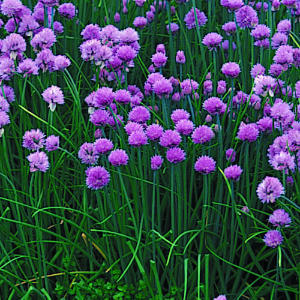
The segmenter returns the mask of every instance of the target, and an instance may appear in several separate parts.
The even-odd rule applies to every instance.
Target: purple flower
[[[48,156],[47,156],[45,152],[36,152],[27,156],[27,160],[29,161],[30,165],[30,172],[41,171],[41,172],[45,172],[48,170],[49,166]]]
[[[219,81],[218,82],[217,89],[217,93],[222,95],[223,94],[226,92],[226,81],[222,80],[221,80]]]
[[[185,56],[184,51],[179,50],[178,52],[177,50],[176,58],[176,62],[180,64],[185,64],[186,60]]]
[[[4,97],[0,96],[0,111],[9,112],[9,106],[10,106],[8,102]]]
[[[131,94],[126,90],[120,89],[122,90],[117,90],[115,93],[115,101],[121,104],[127,104],[131,102]]]
[[[272,132],[273,128],[273,123],[272,118],[268,117],[264,117],[259,120],[258,120],[256,124],[257,124],[260,131],[263,132]]]
[[[101,30],[98,24],[89,24],[82,30],[81,34],[84,40],[89,40],[93,39],[100,40],[100,34]]]
[[[229,22],[225,23],[222,27],[222,28],[226,33],[228,35],[232,34],[236,32],[236,26],[235,22]]]
[[[179,30],[179,25],[175,23],[172,22],[172,23],[166,25],[167,32],[170,33],[170,32],[174,34]]]
[[[255,94],[260,95],[261,95],[264,97],[268,96],[266,95],[268,94],[272,97],[274,96],[274,92],[276,85],[276,81],[273,77],[269,76],[261,75],[259,75],[255,77],[253,90]]]
[[[191,79],[186,79],[182,81],[180,85],[181,87],[182,94],[185,95],[193,94],[197,89],[198,91],[199,83]]]
[[[251,32],[251,36],[253,36],[255,40],[260,40],[264,39],[269,38],[270,34],[270,28],[263,24],[258,24]]]
[[[137,55],[137,52],[130,46],[124,45],[119,48],[116,54],[118,58],[125,62],[129,62],[134,59]]]
[[[296,165],[295,164],[295,157],[290,154],[291,153],[281,151],[280,153],[273,156],[269,161],[269,162],[274,169],[280,171],[285,170],[286,173],[288,173],[288,169],[291,169],[289,170],[294,171]]]
[[[232,165],[224,169],[224,173],[227,179],[232,180],[238,181],[243,171],[240,166],[236,165]]]
[[[57,150],[59,146],[59,137],[57,136],[51,135],[47,137],[45,147],[48,152]]]
[[[290,20],[286,19],[282,20],[277,24],[277,31],[281,33],[283,33],[287,35],[288,35],[291,30],[291,24]]]
[[[101,108],[108,106],[113,102],[115,95],[112,89],[108,87],[102,87],[97,90],[94,96],[95,100],[95,106]]]
[[[128,140],[129,145],[136,147],[139,147],[143,145],[147,144],[147,138],[146,134],[142,131],[135,131],[129,135]]]
[[[51,72],[55,70],[55,57],[50,49],[45,49],[38,53],[36,58],[35,62],[39,69],[40,69],[44,72],[48,70]]]
[[[149,140],[155,141],[159,139],[163,134],[163,127],[161,125],[157,124],[152,124],[148,126],[146,130],[146,134]]]
[[[146,1],[147,0],[134,0],[135,4],[140,7],[142,7]]]
[[[130,135],[134,132],[137,131],[143,131],[143,126],[141,124],[134,122],[128,122],[125,126],[124,128],[127,134]]]
[[[291,220],[288,213],[283,209],[278,209],[274,211],[273,212],[269,217],[269,222],[273,225],[278,227],[279,226],[283,226],[287,227],[290,225],[291,221]]]
[[[95,110],[90,116],[90,121],[96,126],[103,126],[107,124],[110,117],[110,115],[107,111],[102,109],[97,109],[99,110]]]
[[[293,55],[293,50],[292,46],[286,45],[282,45],[277,49],[274,57],[273,58],[274,62],[278,64],[285,64],[289,65],[293,63],[294,60]]]
[[[40,50],[49,49],[56,41],[56,37],[53,31],[49,28],[44,28],[44,29],[35,35],[32,39],[30,43],[32,47],[36,50]]]
[[[227,77],[234,78],[238,76],[241,71],[239,65],[237,63],[233,62],[229,62],[224,64],[223,65],[221,70],[223,74]]]
[[[245,5],[239,9],[235,12],[236,21],[240,28],[251,28],[258,24],[258,18],[257,13],[251,6]]]
[[[1,5],[1,10],[2,14],[10,17],[15,16],[22,10],[23,6],[22,2],[19,0],[4,0]]]
[[[265,73],[265,69],[262,65],[258,63],[259,64],[254,65],[252,68],[250,73],[252,78],[254,78],[259,75],[264,75]]]
[[[154,93],[160,97],[164,96],[168,96],[173,90],[172,84],[171,84],[170,80],[163,78],[162,79],[155,81],[153,85],[153,89]]]
[[[86,184],[90,189],[97,190],[102,188],[108,184],[110,180],[110,175],[108,171],[103,167],[101,166],[97,166],[95,167],[91,167],[86,170]]]
[[[80,150],[79,148],[78,156],[81,160],[82,163],[87,164],[92,164],[90,165],[97,163],[97,161],[99,157],[98,153],[96,153],[94,144],[85,142],[85,143],[81,145]]]
[[[26,43],[24,39],[21,35],[16,33],[13,33],[9,35],[2,41],[2,46],[1,51],[10,55],[10,58],[15,60],[18,54],[20,54],[26,50]]]
[[[113,150],[108,157],[109,162],[114,166],[128,165],[128,156],[124,150],[120,149],[115,149],[117,150]]]
[[[8,102],[9,103],[13,102],[15,100],[15,96],[13,88],[9,87],[11,86],[3,85],[3,90],[1,87],[0,90],[0,96],[6,99]]]
[[[183,135],[189,135],[193,132],[194,128],[194,123],[192,121],[183,119],[183,120],[178,121],[175,126],[175,130],[179,133]]]
[[[165,45],[163,44],[158,44],[156,48],[156,53],[161,53],[166,54]]]
[[[196,8],[191,8],[189,12],[186,15],[184,19],[184,21],[188,29],[191,29],[196,27],[197,26],[199,27],[204,26],[207,21],[207,18],[205,14],[198,9]],[[196,15],[197,21],[195,18]]]
[[[135,18],[133,22],[133,25],[138,28],[144,28],[147,24],[148,20],[147,22],[147,18],[140,16],[139,16]]]
[[[69,19],[73,19],[75,16],[76,12],[76,8],[73,3],[64,3],[59,6],[58,11],[60,15]]]
[[[269,203],[274,203],[277,198],[284,194],[284,189],[280,181],[276,178],[267,176],[258,186],[256,191],[259,199],[264,203],[266,202]]]
[[[113,144],[111,140],[104,138],[100,138],[96,140],[94,144],[95,152],[95,154],[104,154],[108,152],[113,149]]]
[[[151,168],[152,170],[156,170],[160,169],[164,160],[163,159],[160,155],[154,155],[156,156],[152,156],[151,159]]]
[[[205,125],[203,125],[198,127],[194,130],[194,131],[192,135],[192,139],[195,144],[203,144],[210,141],[215,135],[211,128]]]
[[[224,295],[220,295],[217,297],[213,299],[215,300],[227,300],[226,296]]]
[[[217,33],[213,32],[211,32],[204,36],[203,40],[202,41],[203,44],[208,47],[209,50],[215,50],[221,44],[223,37]]]
[[[86,61],[94,60],[97,54],[98,56],[100,52],[101,54],[101,46],[102,46],[100,41],[95,39],[89,39],[81,44],[80,46],[81,58],[85,61]]]
[[[19,63],[17,70],[18,73],[23,74],[24,74],[24,77],[29,76],[32,74],[34,75],[38,75],[38,68],[36,64],[32,59],[28,58]]]
[[[167,150],[166,155],[167,160],[171,163],[177,164],[178,163],[184,160],[186,155],[184,151],[184,150],[180,149],[182,148],[175,147]]]
[[[287,44],[288,40],[288,36],[286,34],[279,32],[278,32],[274,34],[271,41],[272,49],[278,49],[280,46],[285,45]]]
[[[230,148],[228,150],[227,148],[225,155],[226,155],[226,159],[231,162],[234,162],[236,157],[236,153],[234,149]]]
[[[283,241],[283,238],[280,232],[276,230],[269,230],[265,235],[263,241],[265,242],[266,246],[270,247],[275,248],[280,245]]]
[[[211,97],[204,101],[203,106],[203,107],[209,114],[214,115],[218,114],[222,114],[225,112],[226,108],[226,104],[222,102],[220,98],[216,97]]]
[[[54,62],[55,66],[54,69],[57,70],[63,70],[67,68],[69,65],[70,67],[71,62],[70,61],[66,56],[62,55],[57,55],[59,56],[55,56],[55,60]]]
[[[121,19],[120,15],[117,11],[114,16],[114,19],[115,23],[119,23]]]
[[[169,148],[173,147],[177,147],[180,143],[181,141],[181,137],[179,133],[177,131],[173,130],[166,130],[162,135],[160,138],[160,142],[159,142],[161,146]]]
[[[143,106],[136,106],[129,112],[128,117],[129,120],[135,122],[140,123],[144,123],[150,119],[150,114],[148,110],[148,109]]]
[[[153,54],[151,60],[155,67],[159,68],[165,66],[167,61],[167,57],[164,53],[160,52],[156,52],[158,53]]]
[[[273,63],[272,65],[271,63],[269,70],[269,74],[273,75],[275,77],[279,77],[285,70],[286,72],[286,70],[284,66],[280,64]]]
[[[211,157],[207,156],[200,156],[197,160],[194,166],[194,169],[198,172],[202,173],[203,174],[208,174],[215,171],[216,166],[216,162]]]
[[[9,115],[4,111],[0,111],[0,129],[4,128],[2,127],[10,123]],[[2,133],[4,132],[0,130],[0,135],[4,134]]]
[[[45,139],[44,141],[45,136],[41,130],[39,129],[33,129],[29,131],[26,131],[23,137],[23,147],[26,148],[30,150],[36,150],[42,149],[45,143]]]
[[[245,124],[241,123],[239,130],[237,135],[240,140],[245,141],[252,142],[256,140],[259,134],[259,131],[256,124],[255,123]]]
[[[10,80],[11,76],[13,76],[13,72],[15,72],[15,69],[14,62],[12,59],[2,56],[4,57],[0,57],[0,84],[2,80]]]
[[[56,106],[56,104],[64,104],[64,96],[62,91],[59,87],[55,86],[50,86],[52,87],[47,88],[42,94],[43,99],[49,104],[49,107],[52,112],[55,110]]]
[[[297,98],[300,98],[300,80],[296,82],[295,87],[295,93]]]
[[[54,21],[53,24],[53,29],[55,34],[59,34],[63,33],[64,29],[63,25],[59,22],[58,21]]]

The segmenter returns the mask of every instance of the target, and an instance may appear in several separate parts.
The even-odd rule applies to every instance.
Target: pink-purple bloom
[[[99,157],[98,153],[95,150],[95,146],[93,143],[89,143],[85,142],[86,143],[82,144],[79,150],[78,155],[82,163],[86,164],[90,164],[92,165],[96,163]]]
[[[56,107],[56,104],[64,104],[64,96],[62,91],[59,87],[55,86],[50,86],[52,87],[47,88],[42,94],[43,99],[49,104],[49,107],[51,111],[54,111]]]
[[[269,222],[274,226],[279,227],[279,226],[283,227],[287,227],[289,226],[291,222],[291,218],[290,218],[288,213],[283,209],[276,209],[269,217]]]
[[[160,138],[160,145],[164,147],[170,148],[172,147],[176,147],[180,144],[181,140],[181,136],[180,135],[177,131],[168,129],[164,132]]]
[[[210,141],[215,135],[212,129],[209,127],[205,125],[204,125],[197,127],[194,131],[192,135],[192,139],[195,144],[203,144]]]
[[[129,159],[127,153],[122,149],[115,149],[117,150],[113,150],[108,157],[109,162],[114,166],[128,165],[128,160]]]
[[[283,238],[281,233],[279,232],[281,231],[273,230],[269,230],[265,235],[263,241],[265,242],[266,246],[270,247],[275,248],[280,245],[283,241]]]
[[[38,171],[45,172],[48,170],[49,166],[48,155],[47,157],[46,153],[41,151],[42,152],[37,151],[27,156],[27,160],[29,161],[30,167],[30,172],[34,172]]]
[[[266,202],[269,203],[274,203],[277,198],[284,194],[284,189],[281,183],[277,178],[268,176],[258,185],[256,192],[257,191],[258,198],[264,203]]]
[[[234,78],[238,76],[241,71],[239,65],[237,63],[233,62],[229,62],[224,64],[223,65],[221,70],[223,74],[227,77]]]
[[[184,160],[185,160],[186,155],[184,151],[184,150],[180,149],[182,148],[176,147],[172,147],[174,148],[169,148],[166,153],[166,157],[169,162],[175,164],[176,164]]]
[[[220,98],[216,97],[211,97],[204,101],[203,106],[203,107],[209,114],[214,115],[218,114],[222,114],[224,113],[226,109],[226,105]]]
[[[205,14],[198,9],[196,8],[191,8],[189,12],[186,15],[184,19],[184,21],[188,29],[192,29],[192,28],[204,26],[207,21],[207,18]],[[196,19],[195,17],[196,15]]]
[[[164,160],[163,159],[160,155],[154,155],[156,156],[152,156],[151,159],[151,168],[152,170],[156,170],[160,169]]]
[[[37,151],[43,147],[45,143],[45,136],[43,132],[39,129],[33,129],[29,131],[26,131],[23,137],[23,147],[28,149],[31,150]]]
[[[216,163],[214,159],[208,156],[200,156],[197,160],[194,166],[194,169],[198,172],[202,173],[203,174],[208,174],[214,172],[216,167]]]
[[[113,149],[113,145],[112,141],[106,138],[98,138],[94,143],[95,153],[98,154],[104,154],[112,150]]]
[[[59,146],[59,136],[51,135],[49,136],[48,136],[45,143],[45,147],[48,152],[57,150]]]
[[[204,36],[203,40],[202,41],[203,44],[208,47],[209,50],[213,50],[217,48],[221,43],[223,38],[220,34],[213,32],[211,32]]]
[[[86,170],[86,184],[88,187],[89,188],[95,190],[101,189],[107,185],[109,185],[108,184],[110,180],[110,176],[109,172],[103,167],[101,166],[97,166],[95,167],[91,167]]]
[[[227,179],[231,180],[238,181],[243,171],[242,168],[238,165],[233,165],[224,169],[224,173]]]

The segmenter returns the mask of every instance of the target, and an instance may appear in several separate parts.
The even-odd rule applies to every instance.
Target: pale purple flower
[[[160,155],[154,155],[156,156],[152,156],[151,159],[151,168],[152,170],[156,170],[160,169],[164,160],[163,159]]]
[[[281,33],[283,33],[287,35],[288,35],[291,30],[291,21],[287,19],[283,19],[285,20],[281,20],[277,25],[277,31]]]
[[[224,173],[227,179],[232,180],[238,181],[243,171],[240,166],[236,165],[232,165],[224,169]]]
[[[270,247],[275,248],[280,245],[283,241],[283,239],[282,235],[279,231],[275,230],[269,230],[265,235],[263,241],[265,242],[266,246]]]
[[[0,83],[4,80],[10,80],[13,75],[14,71],[15,73],[15,68],[14,61],[11,59],[7,57],[3,56],[4,57],[0,57]]]
[[[10,88],[12,87],[6,85],[2,85],[2,88],[0,88],[0,96],[4,97],[8,102],[9,103],[13,102],[14,100],[15,102],[15,96],[13,88]]]
[[[104,154],[112,150],[113,148],[113,144],[111,140],[104,138],[98,138],[94,143],[95,153],[98,154]]]
[[[90,165],[96,164],[99,157],[99,155],[95,150],[95,146],[93,143],[89,143],[85,142],[86,143],[82,144],[79,150],[78,155],[82,163],[87,164],[92,164]]]
[[[85,61],[87,61],[94,60],[97,54],[98,56],[101,51],[101,46],[102,46],[100,41],[96,39],[89,39],[81,44],[79,48],[80,48],[81,54],[81,58]]]
[[[96,92],[94,98],[95,96],[95,106],[101,108],[108,106],[113,102],[115,95],[112,89],[108,87],[100,87]]]
[[[9,112],[10,106],[8,102],[4,97],[0,96],[0,111],[7,112]]]
[[[59,136],[51,135],[49,136],[48,136],[46,140],[45,147],[48,152],[57,150],[59,146]]]
[[[113,150],[108,157],[109,162],[114,166],[128,165],[128,156],[125,151],[126,150],[119,149],[115,149],[117,150]]]
[[[107,124],[108,124],[108,119],[109,121],[110,116],[109,112],[103,109],[97,109],[99,110],[95,110],[90,116],[90,121],[96,126],[103,126]]]
[[[217,93],[221,95],[225,93],[226,91],[226,81],[222,80],[219,80],[218,82],[217,89]]]
[[[64,3],[59,6],[58,11],[60,15],[69,19],[73,19],[75,17],[76,13],[76,8],[73,3]]]
[[[95,167],[91,167],[86,170],[86,184],[88,188],[95,190],[101,189],[107,185],[109,185],[108,184],[110,180],[110,176],[109,172],[103,167],[101,166],[97,166]]]
[[[207,18],[205,14],[198,9],[196,8],[191,8],[189,12],[186,15],[184,19],[184,21],[188,29],[192,29],[192,28],[204,26],[207,21]],[[195,18],[196,15],[197,21]]]
[[[2,4],[1,5],[1,12],[2,14],[10,17],[15,16],[23,9],[23,5],[21,1],[19,0],[3,0]]]
[[[135,131],[130,134],[128,138],[128,144],[134,147],[139,147],[143,145],[147,144],[147,138],[146,134],[142,131],[141,130],[139,131]]]
[[[183,135],[189,135],[193,132],[194,128],[194,123],[192,121],[183,119],[183,120],[178,121],[175,126],[175,130],[179,133]]]
[[[184,51],[179,50],[178,52],[177,50],[176,57],[176,62],[180,64],[185,64],[186,60],[185,56]]]
[[[46,89],[42,94],[43,99],[49,104],[49,107],[51,111],[54,111],[56,107],[56,104],[60,104],[60,105],[64,104],[64,96],[62,91],[59,87],[55,86],[52,85],[52,86]]]
[[[194,131],[192,135],[192,139],[195,144],[203,144],[210,141],[215,135],[212,129],[209,127],[205,125],[204,125],[197,127]]]
[[[158,53],[153,54],[151,60],[155,67],[159,68],[165,66],[167,61],[167,57],[164,53],[160,52],[156,52]]]
[[[269,74],[270,74],[275,77],[279,77],[285,70],[286,72],[286,68],[283,65],[274,63],[272,65],[271,63],[269,70]]]
[[[147,22],[147,18],[141,16],[137,16],[137,18],[136,16],[133,22],[133,25],[138,28],[144,28],[147,24],[148,20]]]
[[[252,78],[254,78],[259,75],[264,75],[265,73],[265,69],[262,65],[258,63],[259,64],[254,65],[251,70],[250,73]]]
[[[283,209],[278,209],[274,211],[273,212],[269,217],[269,222],[273,225],[278,227],[281,226],[287,227],[289,226],[291,222],[291,218],[290,218],[288,213]]]
[[[10,123],[9,115],[4,111],[0,111],[0,136],[4,133],[1,131],[2,127]]]
[[[48,70],[51,72],[55,70],[55,57],[50,49],[45,49],[38,53],[36,58],[35,62],[39,69],[40,69],[44,72]]]
[[[160,97],[165,96],[167,96],[172,93],[173,89],[172,85],[170,81],[170,80],[163,78],[162,79],[155,81],[153,85],[153,89],[154,93]]]
[[[260,95],[261,95],[264,97],[268,96],[266,95],[269,94],[272,98],[274,95],[274,91],[276,87],[276,81],[273,77],[266,75],[259,75],[255,77],[253,90],[255,94]]]
[[[54,65],[54,69],[57,70],[63,70],[70,66],[71,62],[70,62],[69,58],[68,58],[64,55],[57,55],[59,56],[55,56]]]
[[[41,50],[48,49],[53,46],[53,45],[56,41],[56,37],[52,29],[48,28],[44,28],[44,29],[35,35],[34,36],[30,42],[31,46],[36,50]]]
[[[198,172],[202,173],[203,174],[208,174],[214,172],[216,167],[216,163],[214,159],[208,156],[200,156],[197,160],[194,166],[194,169]]]
[[[233,21],[229,22],[228,22],[223,25],[222,28],[226,33],[228,35],[232,34],[236,32],[236,26],[235,22],[231,22]]]
[[[289,65],[293,63],[294,60],[293,55],[293,50],[292,46],[288,45],[282,45],[277,49],[274,57],[273,58],[274,62],[278,64],[285,64]]]
[[[150,119],[150,113],[148,109],[143,106],[136,106],[129,112],[128,117],[129,120],[135,122],[140,123],[144,123]]]
[[[277,49],[281,46],[283,45],[287,45],[288,40],[288,36],[286,34],[279,32],[278,32],[274,34],[271,40],[272,49]]]
[[[169,148],[173,147],[177,147],[180,143],[181,141],[181,137],[179,133],[177,131],[169,129],[164,132],[160,138],[160,142],[159,142],[161,146]]]
[[[159,139],[163,134],[163,127],[161,125],[157,124],[150,124],[146,129],[146,134],[149,140],[155,141]]]
[[[296,165],[295,164],[295,157],[290,154],[291,153],[281,151],[280,153],[273,156],[269,161],[269,162],[273,168],[273,169],[281,171],[284,170],[287,174],[288,172],[288,170],[294,171]]]
[[[27,156],[27,160],[29,161],[30,165],[30,172],[41,171],[41,172],[45,172],[48,170],[49,166],[48,156],[47,156],[45,152],[39,152],[37,151]]]
[[[263,132],[272,132],[273,128],[273,122],[272,118],[268,117],[264,117],[259,120],[258,120],[256,124],[257,124],[260,131]]]
[[[217,297],[213,299],[215,300],[227,300],[226,296],[224,295],[220,295]]]
[[[258,137],[259,133],[259,131],[256,124],[255,123],[245,124],[241,123],[237,136],[240,140],[245,141],[251,142],[255,141]]]
[[[100,35],[101,29],[98,24],[89,24],[82,30],[81,34],[84,40],[89,40],[93,39],[100,40]]]
[[[204,36],[203,40],[202,41],[203,44],[208,47],[209,50],[215,50],[221,44],[223,37],[217,33],[213,32],[211,32]]]
[[[130,135],[134,132],[137,131],[143,131],[143,126],[141,124],[134,122],[128,122],[125,126],[124,128],[127,134]]]
[[[18,54],[19,54],[23,53],[26,49],[26,43],[23,37],[19,34],[15,33],[11,33],[11,34],[7,36],[3,41],[2,39],[2,46],[1,51],[10,55],[10,58],[15,60]]]
[[[24,77],[32,75],[38,75],[38,70],[39,70],[36,64],[31,58],[28,58],[19,63],[17,70],[18,73],[23,74]]]
[[[276,178],[267,176],[258,186],[256,191],[259,199],[264,203],[266,202],[269,203],[274,203],[277,198],[284,194],[284,189],[280,181]]]
[[[260,40],[264,39],[269,38],[270,34],[271,31],[269,27],[264,24],[258,24],[251,32],[251,36],[253,36],[255,40]]]
[[[134,59],[137,55],[136,49],[135,51],[131,46],[124,45],[119,48],[116,54],[118,58],[127,63]]]
[[[221,70],[223,74],[227,77],[234,78],[238,76],[241,71],[239,65],[237,63],[233,62],[229,62],[224,64],[223,65]]]
[[[239,27],[243,28],[251,28],[258,24],[258,18],[257,13],[251,6],[245,5],[239,9],[235,12],[236,21]]]
[[[184,151],[184,150],[180,149],[182,148],[175,147],[171,148],[169,148],[166,153],[166,157],[169,162],[175,164],[176,164],[184,160],[185,160],[186,155]]]
[[[204,101],[203,105],[203,109],[205,109],[209,114],[214,115],[218,114],[222,114],[224,113],[226,109],[226,105],[220,98],[216,97],[211,97]]]
[[[45,136],[43,132],[39,129],[33,129],[29,131],[26,131],[23,137],[23,142],[22,146],[27,149],[36,151],[42,148],[44,148],[43,147],[45,143]]]

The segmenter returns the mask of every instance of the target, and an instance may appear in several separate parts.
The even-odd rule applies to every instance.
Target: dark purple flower
[[[99,157],[98,153],[96,153],[94,144],[85,142],[86,143],[82,144],[78,153],[78,157],[79,157],[82,163],[86,164],[90,164],[92,165],[96,163]]]
[[[166,153],[166,157],[169,162],[172,163],[176,164],[184,160],[185,160],[186,155],[184,151],[184,150],[180,149],[182,148],[175,147],[171,148],[169,148]]]
[[[76,13],[76,8],[73,3],[64,3],[59,6],[58,11],[60,15],[69,19],[73,19],[75,17]]]
[[[152,156],[151,159],[151,168],[152,170],[156,170],[160,169],[164,160],[163,159],[160,155],[154,155],[156,156]]]
[[[104,154],[112,150],[113,148],[113,144],[111,140],[104,138],[98,138],[94,143],[95,153],[98,154]]]
[[[214,159],[208,156],[200,156],[197,160],[194,166],[194,169],[198,172],[199,172],[203,174],[208,174],[215,171],[216,165],[216,163]]]
[[[196,26],[200,27],[204,25],[207,21],[207,18],[205,14],[198,9],[196,8],[191,8],[189,12],[186,15],[184,19],[184,21],[188,29],[191,29],[196,27]],[[196,15],[197,21],[195,18]]]
[[[231,162],[234,162],[236,157],[236,153],[234,149],[230,148],[228,150],[227,148],[225,155],[226,155],[226,159]]]
[[[97,190],[102,188],[108,184],[110,180],[110,176],[109,172],[103,167],[101,166],[97,166],[95,167],[91,167],[86,170],[86,184],[90,189]]]
[[[274,211],[273,212],[269,217],[269,222],[273,225],[279,227],[277,226],[282,226],[287,227],[290,225],[291,221],[291,220],[288,213],[283,209],[278,209]]]
[[[48,156],[47,156],[45,152],[35,152],[27,156],[27,160],[29,161],[30,165],[30,172],[41,171],[41,172],[45,172],[48,170],[49,166]]]
[[[283,65],[274,63],[272,65],[271,63],[269,70],[269,74],[270,74],[275,77],[279,77],[284,71],[286,71],[285,67]]]
[[[283,238],[280,232],[276,230],[269,230],[265,235],[263,241],[265,242],[266,246],[270,247],[275,248],[280,245],[283,241]]]
[[[272,132],[273,128],[273,122],[272,118],[268,117],[264,117],[259,120],[258,120],[256,124],[257,124],[260,131],[263,132]]]
[[[45,147],[48,152],[57,150],[59,146],[59,137],[57,136],[51,135],[47,137]]]
[[[276,178],[267,176],[258,186],[256,191],[257,191],[258,198],[264,203],[266,202],[269,203],[274,203],[277,198],[284,194],[284,189],[280,181]]]
[[[258,24],[258,18],[257,13],[251,6],[245,5],[239,9],[235,12],[236,21],[239,27],[244,29],[245,28],[251,28]]]
[[[161,146],[169,148],[173,147],[177,147],[180,143],[181,142],[181,138],[180,134],[176,131],[175,130],[171,130],[169,129],[164,132],[160,138],[160,142],[159,142]]]
[[[109,162],[114,166],[128,165],[128,156],[124,150],[120,149],[115,149],[117,150],[113,150],[108,157]]]
[[[238,181],[243,171],[240,166],[236,165],[232,165],[224,169],[224,173],[227,179],[229,180],[233,180]]]
[[[205,125],[203,125],[198,127],[194,130],[194,131],[192,135],[192,139],[195,144],[203,144],[210,141],[215,135],[211,128]]]
[[[33,129],[29,131],[26,131],[23,137],[23,147],[28,149],[36,151],[42,148],[44,148],[43,147],[45,143],[45,136],[41,130],[39,129]]]

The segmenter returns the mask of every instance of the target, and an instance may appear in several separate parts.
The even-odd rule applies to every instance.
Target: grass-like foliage
[[[299,299],[299,275],[300,123],[300,41],[299,34],[300,2],[290,0],[274,1],[210,0],[206,1],[76,0],[66,3],[62,0],[3,0],[0,7],[0,281],[1,299],[251,299]]]

